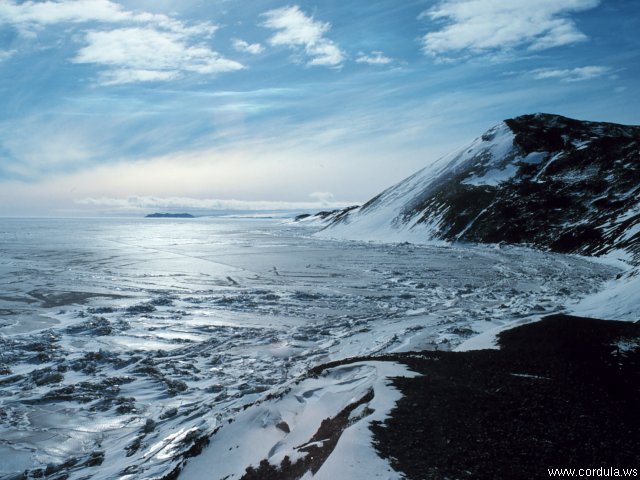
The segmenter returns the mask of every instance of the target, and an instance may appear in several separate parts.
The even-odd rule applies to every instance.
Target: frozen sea
[[[198,218],[194,219],[0,219],[0,479],[41,477],[78,479],[159,478],[169,473],[198,439],[210,435],[220,425],[238,416],[245,406],[291,384],[311,366],[354,355],[425,349],[451,349],[472,336],[508,324],[530,321],[548,313],[564,311],[568,303],[595,292],[618,272],[615,268],[576,257],[545,253],[522,248],[493,246],[382,244],[315,239],[314,228],[271,219]]]

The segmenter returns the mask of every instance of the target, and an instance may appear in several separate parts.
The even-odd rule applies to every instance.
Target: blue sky
[[[321,208],[365,200],[508,117],[542,111],[584,119],[640,124],[640,3],[636,0],[424,0],[284,2],[268,0],[65,0],[33,1],[0,0],[0,215],[53,215],[131,213],[158,210]]]

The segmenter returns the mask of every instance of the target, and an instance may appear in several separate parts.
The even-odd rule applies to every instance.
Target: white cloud
[[[534,51],[565,45],[587,40],[587,36],[579,30],[573,21],[567,16],[571,13],[591,9],[599,4],[600,0],[464,0],[445,0],[421,14],[420,18],[428,18],[435,22],[444,22],[444,26],[438,30],[427,33],[422,39],[424,53],[434,57],[442,58],[500,51],[506,51],[519,47]]]
[[[151,28],[140,28],[136,27],[99,31],[89,31],[85,38],[88,44],[79,51],[72,61],[76,63],[91,63],[103,65],[109,68],[103,75],[103,84],[116,84],[140,81],[150,81],[169,80],[178,76],[184,72],[193,72],[203,74],[213,74],[238,70],[244,68],[240,63],[224,58],[204,45],[188,45],[183,34],[159,31]]]
[[[131,20],[132,14],[123,10],[121,6],[108,0],[49,1],[39,2],[30,1],[19,3],[10,0],[0,3],[0,21],[19,24],[30,23],[43,25],[64,22],[84,22],[91,21],[118,22],[126,20]]]
[[[552,68],[537,69],[530,72],[534,79],[557,79],[566,82],[574,82],[587,80],[600,77],[610,72],[610,68],[602,66],[587,66],[570,69],[550,69]]]
[[[29,1],[20,3],[11,0],[0,2],[0,24],[9,23],[28,32],[30,28],[69,23],[78,24],[86,23],[106,25],[87,31],[84,36],[85,44],[70,61],[74,63],[88,63],[108,67],[100,76],[101,83],[106,85],[139,82],[172,80],[186,73],[213,74],[238,70],[244,68],[240,63],[223,57],[208,46],[206,42],[216,30],[216,26],[208,22],[188,24],[163,14],[154,14],[142,11],[130,11],[110,0],[51,0],[40,2]]]
[[[325,41],[314,44],[307,47],[306,51],[312,58],[308,64],[313,65],[326,66],[333,67],[341,65],[344,60],[344,55],[340,48],[331,41],[325,40]]]
[[[10,58],[17,53],[16,50],[0,50],[0,62],[6,60]]]
[[[316,65],[338,67],[344,62],[345,56],[343,52],[335,42],[323,36],[332,28],[329,23],[317,21],[312,17],[308,16],[297,6],[291,6],[268,11],[263,14],[266,19],[262,26],[278,31],[268,40],[272,46],[286,46],[290,48],[303,48],[306,55],[310,57],[308,65]]]
[[[258,55],[264,51],[264,47],[260,43],[256,43],[250,44],[244,40],[238,39],[233,39],[232,42],[233,46],[237,51],[245,53],[249,53],[253,55]]]
[[[365,63],[371,65],[386,65],[392,62],[392,59],[386,56],[380,51],[373,51],[368,55],[362,52],[361,51],[355,61],[358,63]]]
[[[113,23],[126,23],[124,22],[151,24],[161,28],[184,34],[213,34],[217,27],[209,23],[205,22],[192,25],[187,25],[166,15],[124,10],[121,5],[109,0],[64,0],[36,2],[30,1],[19,3],[11,0],[0,2],[0,23],[7,23],[19,25],[49,25],[61,23],[85,23],[90,22]]]
[[[152,70],[129,68],[130,69],[125,68],[121,69],[111,69],[104,72],[100,75],[100,83],[103,85],[118,85],[139,82],[153,82],[173,80],[179,76],[179,72],[175,70],[170,71]]]

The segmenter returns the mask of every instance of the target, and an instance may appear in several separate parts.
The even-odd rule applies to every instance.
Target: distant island
[[[195,218],[194,216],[188,213],[153,213],[145,216],[145,218]]]

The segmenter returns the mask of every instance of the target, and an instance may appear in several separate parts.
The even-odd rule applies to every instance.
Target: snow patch
[[[506,323],[497,327],[491,328],[463,342],[453,350],[457,352],[464,352],[474,350],[499,349],[497,337],[500,332],[538,321],[543,317],[540,315],[536,315]]]
[[[485,185],[490,186],[496,186],[513,178],[518,171],[519,167],[513,164],[510,164],[501,169],[491,169],[481,176],[474,176],[467,179],[462,182],[464,184],[476,186],[481,186]]]
[[[603,319],[636,321],[640,319],[640,275],[633,275],[634,272],[631,272],[621,278],[608,282],[600,292],[594,295],[587,297],[573,305],[571,313],[577,315]]]
[[[401,396],[397,390],[389,385],[389,377],[412,377],[416,375],[401,364],[389,362],[366,361],[349,364],[329,369],[317,378],[308,378],[295,385],[281,398],[266,401],[249,409],[237,416],[234,422],[223,426],[212,438],[210,444],[201,455],[188,463],[179,478],[187,480],[209,478],[212,472],[216,472],[216,478],[240,479],[249,465],[257,467],[261,460],[266,459],[274,466],[278,466],[287,455],[293,463],[306,456],[301,447],[308,447],[312,438],[324,419],[334,417],[344,409],[373,391],[373,399],[352,412],[351,423],[343,432],[335,448],[316,474],[309,478],[334,480],[338,478],[361,479],[381,478],[390,479],[403,478],[379,457],[372,446],[372,435],[368,425],[373,421],[384,421]],[[286,422],[287,428],[282,427],[282,422]]]
[[[614,344],[619,354],[626,355],[640,348],[640,339],[633,339],[621,338]]]

